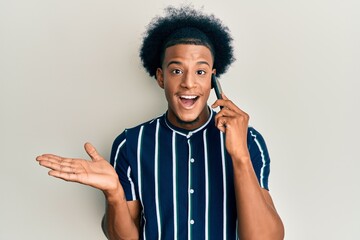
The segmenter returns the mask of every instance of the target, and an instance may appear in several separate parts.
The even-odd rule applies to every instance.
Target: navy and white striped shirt
[[[237,232],[237,220],[232,161],[225,147],[225,135],[216,128],[214,120],[215,112],[211,111],[211,115],[206,123],[198,129],[190,131],[173,126],[166,118],[166,114],[131,129],[127,129],[114,140],[110,161],[118,175],[128,201],[139,200],[142,206],[142,239],[211,239],[220,240],[238,239]],[[269,155],[263,138],[253,127],[248,128],[248,147],[253,166],[261,187],[267,189],[270,163]]]

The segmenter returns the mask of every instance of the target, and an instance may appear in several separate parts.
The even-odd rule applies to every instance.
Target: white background
[[[103,156],[108,159],[112,142],[122,130],[157,116],[165,111],[166,105],[162,90],[143,70],[138,57],[141,36],[152,17],[163,13],[163,9],[170,1],[142,1],[50,0],[0,0],[0,181],[0,239],[105,239],[99,226],[105,208],[102,192],[77,184],[64,182],[47,176],[47,171],[36,164],[35,157],[43,153],[52,153],[73,157],[87,157],[81,146],[87,141],[92,142]],[[233,36],[237,61],[221,79],[225,93],[251,116],[251,124],[261,132],[266,139],[272,160],[270,187],[273,198],[286,227],[286,240],[319,239],[360,239],[359,149],[360,119],[359,107],[360,53],[360,1],[356,0],[241,1],[198,1],[193,1],[195,7],[204,6],[205,12],[215,13],[229,27]],[[180,1],[171,1],[176,7]]]

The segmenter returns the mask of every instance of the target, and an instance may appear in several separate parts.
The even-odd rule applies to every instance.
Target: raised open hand
[[[91,160],[68,158],[66,158],[51,154],[45,154],[37,157],[36,159],[41,166],[51,169],[48,175],[58,178],[62,179],[66,181],[76,182],[94,187],[105,192],[110,192],[115,190],[119,188],[119,183],[118,176],[114,169],[104,158],[99,155],[94,147],[90,143],[86,143],[84,147],[86,151],[91,158]]]

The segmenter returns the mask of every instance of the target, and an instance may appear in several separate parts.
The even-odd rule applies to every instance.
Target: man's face
[[[207,103],[211,88],[211,74],[216,72],[213,69],[213,58],[211,52],[207,47],[200,45],[195,45],[179,44],[166,48],[162,68],[157,69],[156,77],[158,83],[165,91],[165,95],[168,102],[168,120],[174,125],[178,127],[190,130],[201,126],[207,121],[209,114]]]

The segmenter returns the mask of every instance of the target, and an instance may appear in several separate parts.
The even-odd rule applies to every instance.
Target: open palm
[[[119,183],[118,176],[114,169],[104,158],[99,155],[95,149],[90,143],[85,143],[85,149],[88,154],[91,158],[91,160],[68,158],[66,158],[51,154],[45,154],[37,157],[36,159],[40,165],[50,169],[49,175],[62,179],[66,181],[77,182],[83,184],[88,185],[103,191],[111,191],[117,188]]]

